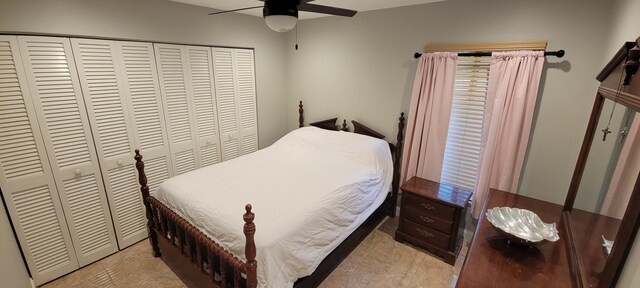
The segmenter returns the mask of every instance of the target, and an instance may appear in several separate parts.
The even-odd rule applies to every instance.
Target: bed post
[[[300,101],[299,106],[299,128],[303,127],[304,126],[303,121],[304,123],[304,119],[303,115],[304,111],[302,101]]]
[[[147,185],[147,178],[144,169],[144,163],[142,160],[142,156],[140,153],[139,149],[136,149],[134,158],[136,161],[135,165],[138,172],[138,180],[141,187],[142,197],[146,212],[148,233],[149,238],[152,248],[154,257],[158,257],[161,256],[158,245],[157,236],[153,230],[153,228],[155,225],[151,208],[150,204],[148,201],[148,197],[150,197],[149,191],[149,187]]]
[[[253,223],[255,216],[251,211],[252,207],[249,203],[245,206],[246,212],[243,216],[245,222],[244,227],[244,233],[246,238],[245,251],[246,263],[245,265],[247,285],[248,288],[257,288],[257,269],[256,252],[256,248],[254,240],[255,230],[255,224]]]
[[[401,163],[400,161],[403,148],[403,141],[404,137],[403,133],[405,117],[404,119],[404,113],[402,112],[399,118],[398,127],[397,141],[395,147],[395,157],[393,165],[394,167],[394,171],[392,185],[392,201],[393,205],[389,214],[390,217],[396,217],[396,209],[399,190],[400,182],[399,184],[400,178]]]
[[[349,130],[347,122],[346,124],[346,120],[347,119],[343,120],[342,126],[340,130],[343,131],[348,132]]]

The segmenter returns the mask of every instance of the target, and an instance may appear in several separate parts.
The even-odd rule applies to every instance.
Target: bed
[[[403,136],[404,116],[399,117],[397,143],[393,145],[383,140],[384,136],[356,121],[352,121],[355,133],[349,133],[345,120],[340,127],[336,126],[336,118],[311,123],[309,127],[304,127],[303,106],[299,104],[299,129],[290,132],[271,146],[247,155],[171,178],[160,185],[157,191],[150,192],[147,186],[142,155],[136,150],[136,164],[148,221],[147,226],[154,257],[159,257],[190,287],[316,287],[347,256],[386,215],[394,216],[397,199],[399,171],[399,153]],[[241,218],[236,208],[251,202],[260,216],[256,222],[250,203],[245,205],[245,213]],[[256,235],[256,223],[260,227]],[[244,229],[239,229],[244,221]]]

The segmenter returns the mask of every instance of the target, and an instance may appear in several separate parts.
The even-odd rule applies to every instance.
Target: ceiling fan
[[[357,13],[357,11],[346,9],[327,6],[314,4],[309,4],[314,0],[257,0],[264,2],[264,6],[257,6],[210,13],[208,15],[213,15],[231,12],[235,12],[250,9],[263,8],[263,16],[268,27],[274,31],[279,32],[286,32],[291,30],[295,27],[297,20],[299,11],[312,12],[339,16],[352,17]]]

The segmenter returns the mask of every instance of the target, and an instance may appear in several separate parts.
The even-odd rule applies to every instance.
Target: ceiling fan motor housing
[[[263,16],[282,15],[292,16],[298,19],[298,11],[297,6],[300,1],[280,0],[281,1],[274,0],[266,1],[263,10]]]

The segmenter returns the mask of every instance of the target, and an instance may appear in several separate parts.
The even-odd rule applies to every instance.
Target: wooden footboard
[[[245,251],[246,262],[242,261],[220,246],[210,238],[149,194],[144,166],[140,152],[136,148],[135,157],[143,200],[146,211],[147,223],[149,238],[152,248],[154,257],[164,257],[168,258],[166,262],[175,273],[184,281],[192,284],[196,287],[257,287],[257,274],[256,249],[254,240],[255,228],[253,221],[255,216],[251,211],[251,204],[245,206],[246,212],[243,216],[244,222],[244,233],[246,238]],[[161,250],[161,246],[169,249]],[[247,279],[242,277],[243,273]]]

